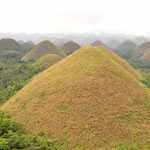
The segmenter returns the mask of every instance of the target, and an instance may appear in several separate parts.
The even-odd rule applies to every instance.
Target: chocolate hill
[[[72,41],[70,41],[68,42],[63,45],[62,49],[64,52],[64,53],[68,55],[71,54],[80,48],[80,47],[81,46],[76,43]]]
[[[41,57],[47,54],[55,54],[59,56],[64,57],[66,56],[62,50],[57,47],[51,42],[47,40],[44,41],[38,44],[32,49],[24,56],[22,57],[21,61],[28,61],[33,60],[35,61]]]
[[[12,118],[24,124],[28,132],[37,133],[44,131],[48,132],[48,136],[52,136],[60,140],[63,145],[66,149],[80,149],[93,150],[97,149],[108,150],[112,149],[122,142],[129,146],[136,146],[141,147],[150,142],[150,112],[149,101],[150,97],[149,93],[133,75],[128,66],[122,59],[103,47],[89,47],[91,46],[81,48],[74,53],[59,62],[33,78],[31,82],[22,89],[1,107],[1,109],[9,113]]]

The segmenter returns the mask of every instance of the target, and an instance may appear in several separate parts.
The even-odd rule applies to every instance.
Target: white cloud
[[[146,35],[150,35],[150,22],[149,18],[150,10],[149,8],[150,4],[150,0],[4,0],[0,0],[0,16],[1,20],[0,25],[0,32],[26,32],[30,33],[55,32],[103,32],[120,33]]]

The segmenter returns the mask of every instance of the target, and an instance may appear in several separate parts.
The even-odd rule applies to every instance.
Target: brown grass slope
[[[134,53],[134,55],[140,57],[144,55],[145,52],[146,54],[146,51],[150,49],[150,42],[146,42],[142,44],[137,47]]]
[[[58,62],[63,59],[63,58],[57,55],[53,54],[48,54],[40,58],[34,63],[31,65],[37,67],[42,69],[42,68],[46,69]]]
[[[68,149],[74,149],[78,148],[89,150],[101,149],[104,150],[110,150],[121,142],[131,146],[132,145],[143,146],[150,142],[150,118],[149,93],[140,83],[119,64],[108,56],[103,48],[83,47],[74,53],[53,66],[49,68],[40,74],[33,78],[33,80],[7,102],[0,108],[10,114],[12,118],[24,124],[27,130],[36,133],[38,133],[43,130],[47,132],[49,136],[56,136],[63,144]]]
[[[71,54],[80,48],[80,45],[72,41],[68,41],[70,42],[65,43],[62,48],[62,49],[64,52],[64,53],[68,55]]]
[[[136,78],[141,78],[140,72],[139,74],[132,66],[131,66],[123,59],[113,52],[111,51],[107,48],[99,46],[99,47],[96,48],[99,49],[104,53],[108,55],[110,57],[112,57],[110,58],[117,62],[125,69],[130,73]]]
[[[65,57],[66,56],[62,50],[61,50],[57,47],[51,42],[47,40],[44,41],[38,44],[32,49],[23,57],[22,57],[21,61],[37,60],[38,59],[43,56],[47,54],[54,54],[58,55],[62,57]]]
[[[150,61],[150,49],[147,49],[145,53],[144,52],[143,56],[142,56],[139,58],[145,60]]]

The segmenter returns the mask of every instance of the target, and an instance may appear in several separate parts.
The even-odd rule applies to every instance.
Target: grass
[[[28,133],[32,132],[38,134],[42,130],[49,135],[53,135],[61,141],[65,140],[62,145],[67,149],[87,149],[85,150],[98,149],[109,150],[118,146],[120,142],[122,142],[129,147],[133,145],[141,147],[150,143],[150,117],[149,119],[150,111],[149,106],[144,105],[150,101],[150,94],[135,77],[138,77],[138,73],[122,60],[110,51],[102,47],[92,47],[83,47],[71,55],[49,68],[32,79],[32,81],[21,90],[0,108],[10,114],[12,118],[24,124]],[[26,101],[24,110],[21,108],[24,103]]]
[[[60,61],[61,59],[62,61],[62,57],[59,56],[54,54],[49,54],[45,55],[37,60],[33,65],[33,67],[37,67],[42,69],[46,69],[55,64],[55,63]]]
[[[80,48],[80,47],[81,46],[76,43],[72,41],[68,41],[70,42],[65,43],[63,47],[62,46],[62,51],[63,49],[64,53],[68,55],[71,54]]]
[[[62,50],[61,50],[52,43],[49,41],[46,40],[38,44],[32,49],[24,56],[22,57],[21,61],[28,61],[33,60],[35,61],[41,57],[47,54],[55,54],[59,56],[64,57],[66,56]]]

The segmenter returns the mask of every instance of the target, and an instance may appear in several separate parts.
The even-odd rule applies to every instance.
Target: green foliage
[[[8,143],[6,139],[0,137],[0,150],[9,150],[9,148]]]
[[[61,149],[59,145],[58,145],[56,141],[54,141],[47,139],[46,138],[45,134],[40,134],[36,136],[29,136],[24,133],[24,131],[23,126],[18,123],[10,118],[8,115],[3,112],[0,112],[0,150],[20,149],[28,149],[26,148],[41,150],[59,150]]]
[[[0,58],[0,92],[0,104],[4,103],[6,101],[12,96],[26,84],[29,82],[32,77],[33,76],[42,71],[43,71],[43,68],[39,68],[35,66],[31,65],[31,61],[30,63],[22,63],[20,62],[16,59],[12,59]]]
[[[120,143],[118,147],[113,150],[128,150],[127,146],[122,143]]]

